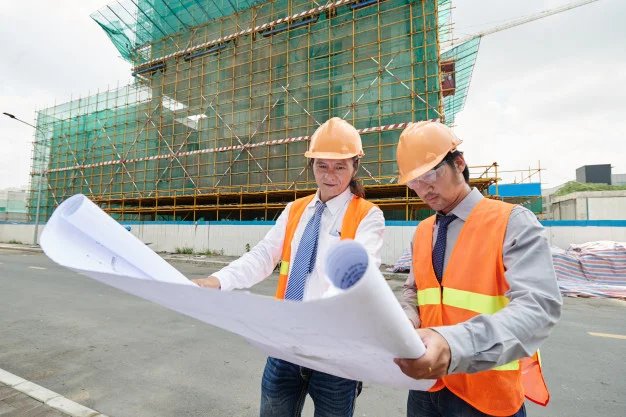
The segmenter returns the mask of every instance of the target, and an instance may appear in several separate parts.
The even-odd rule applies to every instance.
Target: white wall
[[[230,225],[216,224],[218,225],[211,225],[210,237],[209,242],[212,250],[219,250],[223,249],[225,255],[239,256],[245,252],[246,244],[248,244],[252,247],[261,240],[262,240],[266,233],[271,229],[272,225],[235,226]],[[242,230],[237,229],[242,228]]]
[[[27,222],[28,220],[28,216],[26,212],[0,212],[0,221],[7,222]]]
[[[557,197],[551,198],[551,210],[553,220],[626,220],[626,191],[617,190],[615,191],[607,191],[579,192]]]
[[[131,225],[131,232],[145,243],[149,243],[152,250],[174,252],[176,248],[191,247],[197,252],[208,250],[219,252],[223,249],[224,255],[239,256],[245,252],[246,242],[253,246],[270,230],[271,225],[235,225],[215,224],[203,225],[173,224],[145,224]],[[547,226],[546,231],[546,236],[551,245],[566,249],[570,244],[601,240],[608,240],[626,242],[626,227],[562,226]],[[382,251],[382,261],[386,264],[392,264],[408,249],[415,230],[415,226],[387,226]],[[32,243],[34,225],[24,224],[0,224],[0,242],[6,243],[13,240],[28,244]],[[40,224],[39,233],[43,230],[44,226]]]
[[[410,244],[413,239],[416,226],[387,226],[386,228],[381,256],[383,264],[394,264],[401,255],[406,251],[410,249]]]
[[[567,200],[565,201],[561,201],[557,203],[553,203],[552,206],[553,220],[573,220],[577,219],[576,200]]]
[[[203,252],[209,250],[216,252],[221,252],[225,255],[238,256],[245,252],[246,244],[253,246],[262,239],[270,229],[272,225],[234,225],[212,224],[199,225],[177,224],[150,224],[146,223],[141,225],[131,225],[131,232],[145,243],[149,243],[151,248],[158,252],[162,251],[175,252],[177,248],[190,247],[197,252]]]
[[[8,224],[0,223],[0,242],[5,243],[11,241],[15,241],[20,242],[24,244],[32,244],[33,242],[34,224]],[[41,236],[41,233],[44,227],[43,225],[39,225],[38,230],[38,235]]]
[[[596,227],[592,226],[582,227],[575,226],[569,227],[560,226],[556,227],[546,227],[546,236],[550,244],[563,249],[567,249],[570,244],[579,244],[594,241],[607,240],[611,241],[626,242],[626,227]]]
[[[612,179],[611,177],[612,185],[626,185],[626,174],[612,174]]]
[[[626,195],[625,197],[593,198],[589,198],[587,202],[588,206],[589,220],[602,220],[606,219],[617,220],[626,220]]]

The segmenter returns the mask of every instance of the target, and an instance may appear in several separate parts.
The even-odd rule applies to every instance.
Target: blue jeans
[[[264,372],[262,380],[261,406],[260,417],[300,417],[307,393],[311,396],[315,407],[315,417],[352,417],[354,413],[356,398],[360,394],[362,386],[361,382],[346,379],[302,367],[280,359],[269,357]]]
[[[461,399],[444,387],[444,388],[436,392],[414,391],[409,391],[407,406],[407,417],[491,417],[479,411]],[[526,417],[525,405],[522,406],[512,417]]]

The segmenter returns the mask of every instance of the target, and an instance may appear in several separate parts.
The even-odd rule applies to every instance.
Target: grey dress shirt
[[[555,275],[550,248],[543,233],[543,228],[532,212],[520,206],[515,206],[510,214],[503,245],[503,261],[505,269],[505,277],[510,288],[505,295],[511,301],[506,307],[492,315],[479,315],[465,322],[455,325],[432,328],[445,338],[450,345],[451,357],[448,373],[474,373],[490,369],[533,354],[546,339],[561,315],[562,300]],[[447,243],[444,258],[444,272],[461,230],[471,211],[484,197],[477,189],[473,189],[450,213],[459,217],[449,224],[447,232]],[[417,328],[420,324],[417,303],[417,290],[412,270],[403,288],[402,305],[408,317]],[[436,224],[433,230],[433,246],[437,238],[438,228]]]

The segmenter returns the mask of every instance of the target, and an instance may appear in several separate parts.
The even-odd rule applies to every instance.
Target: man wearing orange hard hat
[[[385,226],[382,210],[364,199],[364,190],[357,177],[360,158],[364,155],[360,135],[354,127],[340,118],[332,118],[320,126],[311,137],[309,149],[305,154],[313,171],[318,188],[316,193],[289,203],[270,231],[252,250],[212,276],[193,281],[204,287],[225,290],[250,287],[268,277],[280,260],[280,275],[275,297],[297,302],[321,298],[329,293],[330,281],[325,275],[325,258],[332,245],[342,239],[354,239],[364,245],[377,268],[381,263],[380,253]],[[260,417],[300,416],[306,395],[310,395],[314,403],[316,417],[351,417],[354,413],[355,401],[361,390],[361,382],[346,379],[313,370],[282,360],[270,357],[267,361],[262,381]]]
[[[480,191],[469,186],[469,171],[464,156],[457,148],[462,143],[450,128],[438,122],[425,121],[411,124],[402,132],[397,149],[397,161],[400,175],[399,182],[411,188],[436,214],[418,224],[412,243],[412,269],[403,291],[403,307],[427,347],[425,355],[418,359],[395,359],[404,374],[417,379],[438,379],[429,392],[410,391],[407,404],[407,417],[508,416],[525,417],[524,397],[545,406],[550,398],[541,371],[538,349],[560,317],[562,302],[553,267],[550,249],[540,224],[532,212],[522,207],[484,198]]]

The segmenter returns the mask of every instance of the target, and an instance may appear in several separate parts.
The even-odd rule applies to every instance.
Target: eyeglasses
[[[443,175],[445,168],[446,161],[445,159],[423,175],[408,182],[408,186],[413,188],[418,187],[425,185],[431,185],[437,181]]]

